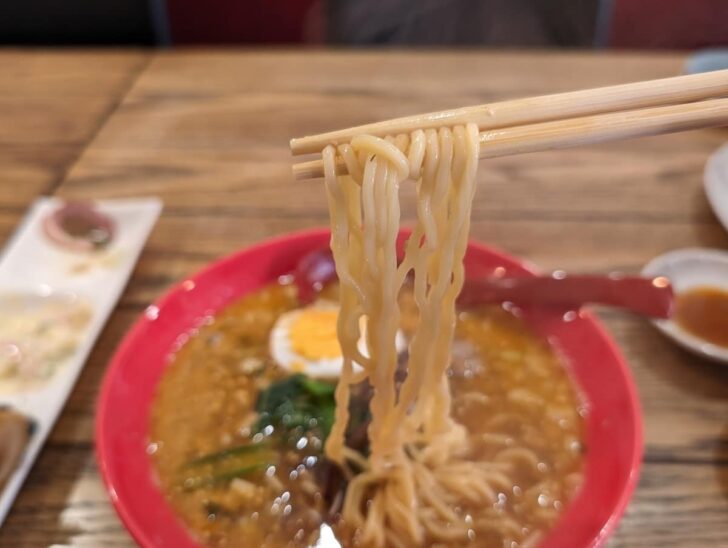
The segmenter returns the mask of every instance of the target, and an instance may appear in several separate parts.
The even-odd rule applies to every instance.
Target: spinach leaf
[[[190,461],[186,466],[197,466],[207,464],[213,464],[219,461],[226,460],[235,457],[239,457],[249,455],[258,455],[265,450],[264,457],[271,451],[271,445],[264,442],[254,444],[247,444],[235,446],[211,453],[203,455]]]
[[[259,394],[256,404],[256,409],[260,416],[256,428],[259,432],[270,426],[289,435],[314,432],[324,441],[328,436],[334,421],[335,403],[334,395],[335,387],[333,383],[312,379],[301,374],[296,374],[273,384],[267,389]]]

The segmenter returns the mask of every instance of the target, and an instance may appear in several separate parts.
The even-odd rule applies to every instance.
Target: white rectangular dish
[[[70,250],[56,244],[44,231],[44,223],[50,214],[63,205],[63,201],[55,198],[42,198],[34,202],[25,218],[0,257],[0,351],[6,351],[6,356],[0,356],[0,407],[7,407],[26,416],[34,425],[32,435],[19,462],[0,493],[0,525],[7,514],[24,480],[64,405],[91,350],[123,290],[162,208],[159,199],[131,199],[94,202],[94,209],[113,221],[113,239],[102,249],[91,251]],[[14,351],[24,357],[26,363],[33,363],[36,370],[31,374],[18,373],[6,365],[13,364],[7,353]],[[15,344],[12,337],[25,336],[24,342]],[[59,336],[63,338],[63,344],[52,346]]]

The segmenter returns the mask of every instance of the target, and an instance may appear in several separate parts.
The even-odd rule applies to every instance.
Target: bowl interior
[[[158,382],[173,352],[202,318],[220,310],[233,301],[291,271],[300,257],[311,250],[328,245],[329,230],[314,230],[270,240],[225,258],[179,284],[160,300],[145,311],[123,340],[110,364],[100,395],[96,423],[97,459],[112,501],[129,531],[142,546],[198,546],[165,501],[156,481],[151,460],[147,452],[150,405]],[[609,534],[624,510],[636,484],[642,448],[642,428],[637,396],[627,367],[614,344],[589,313],[569,313],[541,310],[525,310],[527,323],[551,342],[564,357],[572,377],[586,400],[588,407],[584,485],[541,546],[550,547],[599,545]],[[467,276],[486,275],[501,267],[511,274],[530,275],[530,270],[517,260],[478,244],[470,243],[466,258]]]

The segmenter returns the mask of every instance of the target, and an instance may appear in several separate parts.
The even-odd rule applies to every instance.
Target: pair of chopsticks
[[[728,124],[728,69],[701,74],[684,76],[480,105],[406,117],[290,140],[293,155],[319,153],[327,146],[347,143],[357,134],[367,134],[381,137],[411,132],[415,130],[471,123],[476,123],[480,131],[480,158],[488,158],[653,135]],[[296,180],[323,176],[322,160],[295,163],[293,170]],[[346,172],[342,161],[336,167],[341,174]]]

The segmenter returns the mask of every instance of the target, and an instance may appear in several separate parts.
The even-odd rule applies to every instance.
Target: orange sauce
[[[674,318],[681,327],[690,333],[710,343],[728,348],[728,291],[719,288],[708,286],[699,286],[679,294],[677,297]]]

